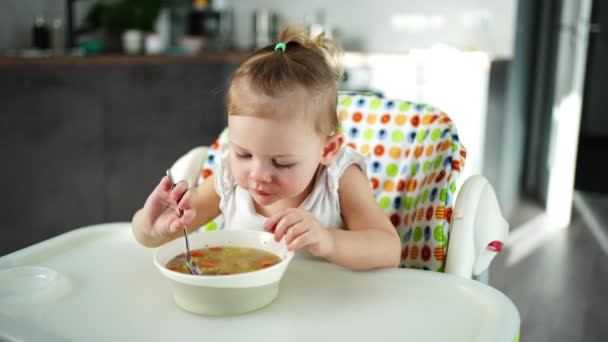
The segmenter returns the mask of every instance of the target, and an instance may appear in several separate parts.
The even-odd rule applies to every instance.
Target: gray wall
[[[58,18],[65,22],[65,0],[2,0],[0,3],[0,52],[5,52],[16,49],[24,49],[30,47],[31,37],[31,27],[36,16],[42,15],[49,20]]]

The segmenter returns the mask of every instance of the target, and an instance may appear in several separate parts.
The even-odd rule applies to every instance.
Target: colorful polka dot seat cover
[[[370,185],[379,204],[383,208],[398,232],[402,242],[401,267],[406,267],[443,272],[447,253],[447,246],[452,209],[457,179],[464,165],[466,152],[459,140],[455,126],[446,114],[431,106],[404,101],[382,99],[372,95],[343,93],[339,95],[337,112],[341,122],[346,144],[367,157]],[[219,160],[219,145],[227,143],[227,130],[224,130],[212,146],[201,170],[199,182],[212,174]],[[221,216],[204,226],[207,231],[221,228]]]

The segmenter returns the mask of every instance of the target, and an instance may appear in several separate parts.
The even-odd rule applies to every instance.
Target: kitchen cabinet
[[[174,160],[194,146],[211,143],[227,122],[223,105],[225,85],[236,64],[235,60],[175,60],[146,63],[126,63],[120,58],[119,62],[89,63],[28,63],[17,65],[0,64],[0,152],[3,158],[0,180],[4,192],[0,220],[3,237],[0,241],[0,256],[76,227],[102,222],[130,220],[134,212],[142,206],[147,196]]]

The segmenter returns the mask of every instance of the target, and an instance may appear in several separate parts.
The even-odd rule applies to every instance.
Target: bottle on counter
[[[46,50],[50,48],[50,42],[51,38],[50,35],[50,31],[45,20],[43,16],[37,16],[35,19],[34,24],[32,28],[32,47],[35,49]]]

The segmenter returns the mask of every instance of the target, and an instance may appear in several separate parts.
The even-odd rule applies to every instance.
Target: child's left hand
[[[308,211],[301,208],[287,208],[270,217],[264,225],[265,230],[275,234],[275,241],[279,241],[284,236],[289,250],[296,250],[305,247],[315,256],[324,257],[332,252],[334,245],[333,237],[327,229],[321,226],[318,220]]]

